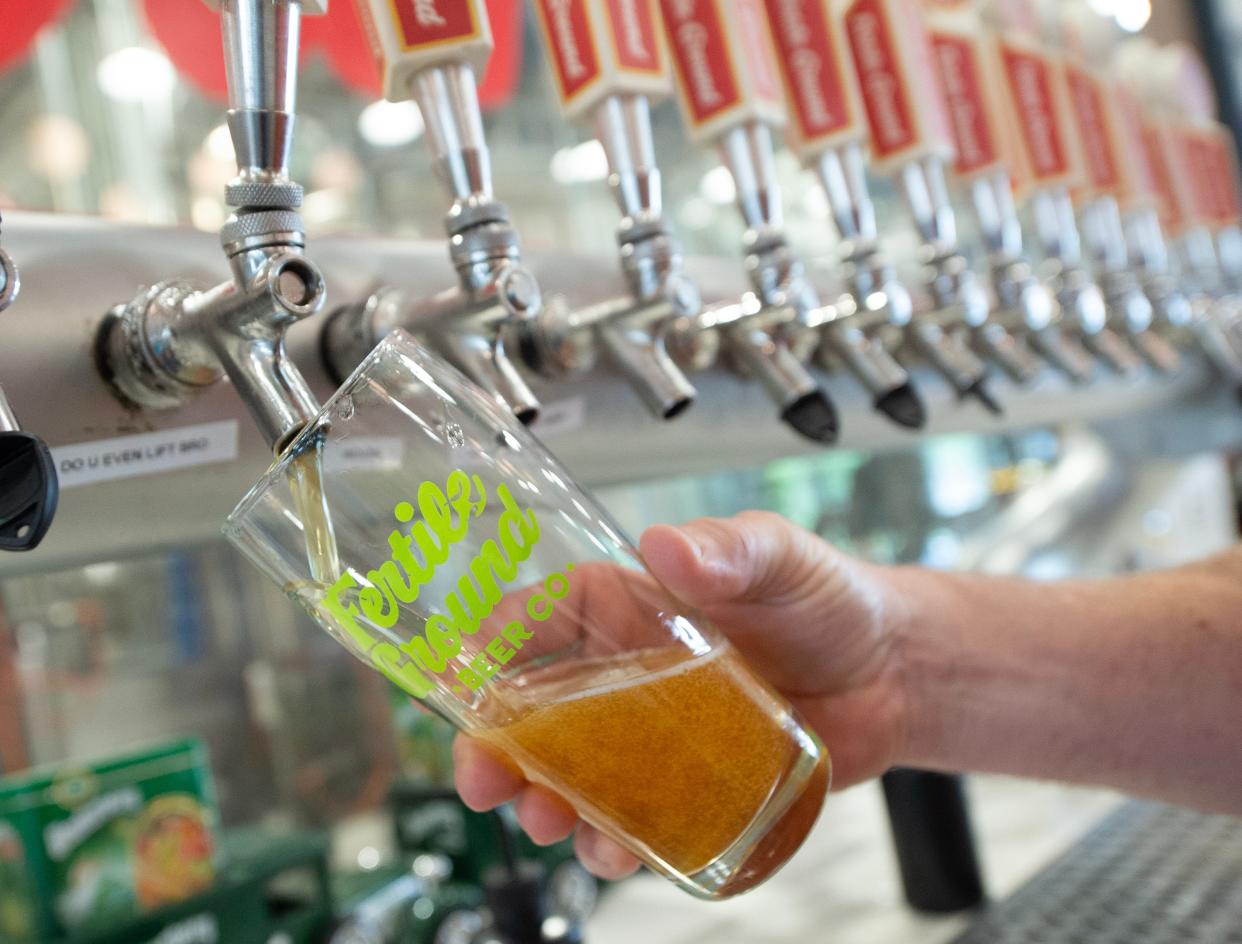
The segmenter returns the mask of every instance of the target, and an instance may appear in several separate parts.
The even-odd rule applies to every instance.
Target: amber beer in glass
[[[711,900],[729,897],[765,881],[797,850],[817,816],[830,782],[828,753],[783,697],[759,678],[714,627],[679,603],[651,575],[614,521],[506,409],[400,331],[378,346],[230,516],[224,530],[231,540],[346,648],[431,709],[510,758],[527,776],[564,796],[580,815],[689,892]]]

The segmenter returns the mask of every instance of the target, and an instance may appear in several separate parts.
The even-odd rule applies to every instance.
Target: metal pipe
[[[737,204],[747,228],[757,234],[765,234],[783,229],[783,212],[775,168],[774,148],[770,128],[764,122],[752,121],[725,131],[719,141],[719,148],[723,161],[734,179]]]
[[[228,122],[236,153],[241,178],[246,181],[286,180],[288,176],[288,160],[292,145],[296,107],[297,57],[300,37],[301,5],[296,1],[225,0],[220,4],[229,107]]]
[[[486,204],[492,200],[492,179],[490,155],[483,126],[474,70],[466,63],[452,62],[418,72],[412,79],[411,90],[424,118],[426,137],[436,175],[446,187],[455,202],[454,210],[460,213],[461,206]]]
[[[955,252],[958,244],[956,218],[949,195],[943,160],[937,156],[926,156],[907,163],[901,170],[901,192],[916,227],[924,243],[935,248],[938,253],[946,254]]]
[[[816,164],[816,169],[828,200],[840,237],[848,242],[874,245],[878,235],[874,205],[866,177],[865,156],[861,145],[854,143],[843,147],[824,150]]]
[[[622,229],[658,221],[662,218],[662,191],[660,170],[657,165],[652,136],[648,97],[641,95],[612,95],[604,99],[594,111],[594,124],[596,135],[604,149],[610,170],[609,184],[623,217]]]

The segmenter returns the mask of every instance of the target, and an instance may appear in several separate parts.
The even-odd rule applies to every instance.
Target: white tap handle
[[[756,123],[782,129],[787,121],[784,99],[774,64],[772,45],[761,0],[659,0],[670,47],[682,113],[692,138],[699,143],[715,142],[729,132]]]
[[[1016,146],[1015,131],[1001,87],[1003,78],[974,0],[923,0],[924,16],[942,91],[945,97],[957,156],[953,171],[958,179],[966,181],[992,176],[999,171],[1012,171],[1021,159]]]
[[[833,14],[831,0],[765,0],[765,7],[792,118],[788,133],[789,145],[804,162],[811,163],[824,154],[850,144],[865,143],[870,134],[841,19]]]
[[[488,13],[484,0],[354,0],[381,73],[384,96],[392,102],[414,98],[413,81],[417,74],[433,67],[463,62],[482,75],[494,46]]]
[[[864,105],[870,133],[873,167],[882,174],[895,174],[911,162],[930,157],[952,162],[955,148],[945,101],[937,82],[928,79],[935,74],[933,56],[918,0],[834,0],[834,9],[843,26]]]
[[[653,100],[663,99],[671,93],[672,85],[655,0],[534,0],[538,22],[564,114],[573,120],[586,116],[603,100],[612,96],[643,95]]]

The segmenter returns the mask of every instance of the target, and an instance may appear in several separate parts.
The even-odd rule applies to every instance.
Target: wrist
[[[891,641],[895,683],[899,688],[898,702],[902,707],[895,762],[898,766],[919,766],[941,769],[951,765],[946,737],[949,706],[943,696],[954,687],[953,677],[960,667],[960,660],[953,654],[955,634],[952,614],[961,612],[965,602],[957,599],[957,578],[953,575],[913,566],[887,567],[882,577],[886,589],[885,622]]]

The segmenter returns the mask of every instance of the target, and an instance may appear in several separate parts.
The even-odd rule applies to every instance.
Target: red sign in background
[[[35,39],[42,30],[55,24],[61,19],[72,5],[73,0],[23,0],[23,2],[7,4],[3,16],[3,24],[0,30],[0,71],[19,64],[27,57]]]
[[[204,95],[223,102],[227,95],[219,17],[200,0],[143,0],[142,5],[150,31],[166,52],[181,76]],[[307,17],[303,20],[301,57],[323,56],[336,77],[355,93],[377,99],[381,93],[378,71],[352,0],[336,0],[325,17]],[[479,88],[483,108],[499,108],[514,96],[522,65],[522,4],[506,0],[487,0],[496,48]],[[25,0],[6,5],[0,37],[0,70],[21,63],[29,53],[37,34],[61,21],[75,0]]]

